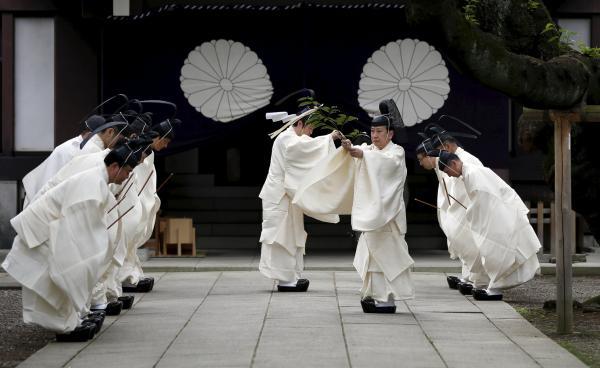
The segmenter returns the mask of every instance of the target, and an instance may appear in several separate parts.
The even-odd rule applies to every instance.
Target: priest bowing
[[[120,226],[118,220],[114,225],[107,221],[107,212],[115,203],[115,199],[108,189],[108,183],[122,183],[140,159],[124,146],[109,153],[104,160],[104,166],[92,168],[71,177],[45,193],[12,220],[11,224],[17,233],[13,245],[2,266],[23,287],[23,318],[26,323],[32,323],[57,332],[57,339],[65,341],[84,341],[93,336],[98,326],[82,321],[81,314],[86,308],[92,289],[104,271],[104,267],[112,256],[109,246],[109,234],[107,229]]]
[[[462,161],[457,155],[446,151],[440,151],[439,168],[448,175],[457,178],[463,182],[471,204],[465,209],[466,217],[480,252],[481,262],[489,279],[489,283],[485,289],[473,289],[473,297],[478,300],[502,300],[502,289],[514,287],[526,282],[533,278],[540,268],[537,253],[541,246],[539,241],[527,218],[528,209],[514,190],[499,177],[489,168]]]

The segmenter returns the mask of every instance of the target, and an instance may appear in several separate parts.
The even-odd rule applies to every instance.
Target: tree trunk
[[[472,76],[486,86],[503,93],[528,107],[540,109],[568,109],[578,105],[586,99],[588,104],[600,104],[598,88],[600,76],[598,72],[597,63],[582,55],[574,53],[555,57],[547,61],[527,55],[512,52],[507,47],[508,43],[496,35],[484,31],[467,21],[456,0],[408,0],[407,5],[407,21],[413,26],[425,29],[439,36],[439,46],[446,51],[448,58],[464,72]],[[504,17],[512,17],[512,13],[505,13]],[[524,0],[513,0],[515,4]]]

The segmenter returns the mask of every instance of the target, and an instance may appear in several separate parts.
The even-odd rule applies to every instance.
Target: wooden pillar
[[[557,332],[563,334],[572,332],[573,322],[572,295],[572,253],[574,229],[572,228],[571,191],[571,150],[570,143],[571,123],[579,121],[578,114],[568,112],[550,111],[550,118],[554,122],[555,176],[555,226],[556,260],[557,296],[557,311],[558,317]]]
[[[556,257],[556,231],[555,208],[555,204],[554,199],[550,204],[550,252],[551,256]]]
[[[4,155],[12,155],[14,150],[14,51],[14,16],[10,13],[3,13],[1,16],[1,51],[2,62],[1,75],[1,88],[2,93],[1,104],[1,132],[0,153]]]

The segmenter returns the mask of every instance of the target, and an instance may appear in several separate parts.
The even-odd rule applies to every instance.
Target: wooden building
[[[53,147],[77,134],[78,123],[97,102],[119,92],[138,99],[165,99],[178,104],[178,116],[185,123],[176,130],[176,140],[168,151],[158,157],[159,180],[171,171],[177,174],[162,195],[164,214],[194,217],[200,248],[236,247],[253,248],[259,242],[261,211],[257,195],[268,168],[271,143],[266,134],[278,127],[265,121],[263,113],[277,109],[271,104],[290,92],[303,87],[315,89],[318,100],[340,106],[366,123],[370,117],[359,105],[358,97],[365,66],[375,52],[391,42],[408,39],[428,41],[429,34],[414,32],[405,22],[403,1],[382,0],[375,2],[348,0],[257,0],[235,1],[185,0],[83,0],[76,2],[41,0],[0,0],[2,87],[0,147],[0,248],[10,248],[13,236],[8,220],[18,212],[21,178],[46,157]],[[416,197],[435,202],[436,179],[417,165],[413,152],[420,140],[416,133],[444,114],[458,117],[484,133],[480,140],[464,140],[464,147],[525,193],[542,186],[541,156],[521,153],[516,144],[516,124],[521,108],[499,93],[486,88],[456,70],[447,62],[450,91],[441,107],[432,112],[431,118],[407,128],[408,141],[406,145],[410,198]],[[220,40],[243,45],[245,52],[254,52],[266,71],[271,90],[256,98],[268,101],[232,121],[224,122],[202,113],[203,108],[186,97],[182,72],[191,52],[207,43],[215,44]],[[582,41],[592,46],[600,46],[600,5],[583,0],[572,0],[554,6],[554,14],[560,24],[577,30]],[[445,249],[444,239],[437,226],[435,212],[410,200],[408,204],[409,218],[408,243],[410,248]],[[336,227],[308,222],[309,246],[316,248],[352,248],[353,242],[348,222]],[[458,125],[443,121],[450,129],[461,129]]]

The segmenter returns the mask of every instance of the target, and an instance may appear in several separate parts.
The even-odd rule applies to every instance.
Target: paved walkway
[[[205,252],[207,256],[203,258],[167,257],[154,257],[143,263],[143,269],[156,272],[197,271],[241,271],[258,270],[260,251],[230,250],[212,250]],[[425,250],[427,251],[411,252],[411,257],[416,261],[412,271],[421,272],[445,272],[456,273],[461,271],[460,261],[450,259],[447,250]],[[305,270],[355,271],[352,265],[354,255],[352,251],[345,252],[309,252],[305,257]],[[600,275],[600,252],[587,254],[587,262],[573,263],[573,276]],[[551,263],[541,263],[541,274],[546,275],[554,275],[556,265]]]
[[[191,367],[454,367],[566,367],[586,367],[565,350],[534,328],[507,304],[502,302],[478,302],[447,288],[444,273],[413,273],[417,291],[416,299],[401,303],[395,315],[363,314],[359,304],[360,280],[355,271],[309,271],[304,274],[312,281],[308,293],[276,293],[273,283],[255,271],[157,272],[154,291],[147,294],[137,294],[135,307],[117,317],[108,317],[100,334],[88,343],[50,344],[22,363],[20,367]]]

